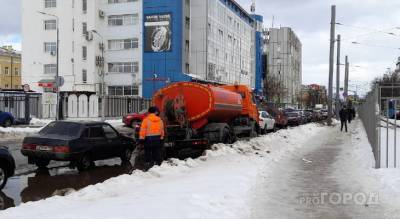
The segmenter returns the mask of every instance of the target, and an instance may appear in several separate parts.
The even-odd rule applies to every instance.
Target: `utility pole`
[[[334,54],[335,34],[336,14],[336,6],[332,4],[331,9],[331,21],[330,40],[330,46],[329,65],[329,77],[328,106],[328,125],[332,125],[332,109],[333,89],[333,78],[334,58]]]
[[[341,44],[341,34],[337,35],[337,58],[336,79],[336,100],[335,109],[336,119],[339,120],[339,111],[341,106],[340,105],[340,74],[341,62],[340,64],[341,58],[340,54]]]
[[[345,73],[344,88],[344,93],[346,96],[346,100],[348,96],[348,91],[349,75],[349,66],[348,57],[346,54],[345,59]]]

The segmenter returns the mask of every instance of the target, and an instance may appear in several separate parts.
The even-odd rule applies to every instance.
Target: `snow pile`
[[[229,145],[220,144],[213,146],[213,150],[207,151],[204,156],[197,159],[178,160],[172,159],[163,163],[161,167],[155,167],[147,172],[134,171],[132,175],[125,175],[110,179],[104,183],[91,186],[63,197],[59,196],[36,202],[27,203],[0,213],[0,218],[4,219],[23,218],[117,218],[249,218],[251,214],[251,193],[260,172],[268,163],[277,161],[286,154],[294,151],[309,139],[316,135],[325,127],[314,124],[310,124],[295,129],[283,130],[273,134]]]
[[[54,121],[55,120],[45,119],[32,118],[30,122],[30,125],[35,126],[45,126]]]

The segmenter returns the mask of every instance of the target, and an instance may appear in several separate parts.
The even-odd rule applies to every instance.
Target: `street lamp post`
[[[56,18],[56,31],[57,36],[56,59],[56,73],[54,87],[56,94],[57,99],[56,102],[56,120],[60,120],[60,104],[59,91],[60,83],[59,85],[60,80],[59,73],[59,42],[60,44],[59,35],[59,17],[53,14],[51,14],[39,11],[38,13]]]
[[[102,116],[102,121],[105,121],[105,81],[105,74],[104,65],[105,67],[104,54],[105,48],[104,39],[102,35],[97,31],[95,30],[90,30],[102,39],[101,40],[102,46],[100,46],[101,54],[101,59],[99,63],[100,71],[101,82],[101,86],[100,97],[102,101],[101,100],[102,113],[101,118]]]

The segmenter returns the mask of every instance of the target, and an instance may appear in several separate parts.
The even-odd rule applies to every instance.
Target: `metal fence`
[[[363,103],[359,108],[359,114],[364,126],[375,157],[376,164],[376,168],[396,168],[400,166],[399,158],[400,152],[397,147],[397,143],[400,142],[400,122],[398,122],[400,105],[400,84],[382,84],[375,86],[374,90],[370,92]]]
[[[145,99],[136,97],[128,96],[107,96],[104,98],[105,102],[105,117],[120,117],[130,113],[141,112],[139,111],[145,110],[149,108],[151,104],[151,100],[149,99]],[[101,112],[101,101],[103,100],[100,100],[99,109],[100,115],[102,115]]]
[[[365,128],[370,144],[371,144],[376,163],[376,168],[380,168],[380,132],[379,128],[380,126],[380,122],[379,89],[378,85],[366,98],[364,103],[358,108],[359,114]]]
[[[9,112],[18,120],[21,121],[25,119],[26,113],[31,117],[41,118],[42,114],[41,95],[39,94],[31,93],[28,95],[23,92],[0,92],[0,111]]]

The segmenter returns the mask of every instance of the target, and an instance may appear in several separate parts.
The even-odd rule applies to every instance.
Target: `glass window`
[[[53,8],[57,7],[57,1],[55,0],[44,0],[45,8]]]
[[[8,75],[9,73],[9,67],[5,67],[4,72],[5,75]]]
[[[82,71],[82,83],[86,84],[87,82],[87,71],[88,70],[84,69]]]
[[[108,63],[108,69],[109,73],[138,73],[139,71],[139,63],[137,62],[126,62],[122,63]]]
[[[86,35],[87,33],[87,24],[88,23],[84,22],[82,24],[82,34]]]
[[[111,126],[107,125],[103,125],[103,128],[106,138],[110,139],[115,138],[119,137],[118,136],[118,134],[116,132]]]
[[[87,48],[88,47],[84,46],[82,48],[82,59],[85,60],[87,59]]]
[[[138,14],[129,14],[125,15],[114,15],[108,16],[108,25],[111,26],[115,26],[130,25],[137,24],[138,22]]]
[[[55,20],[45,20],[44,23],[44,29],[47,30],[56,30],[57,26],[57,21]]]
[[[79,136],[81,129],[81,124],[69,122],[52,122],[40,131],[39,134],[44,135],[53,135],[72,136]]]
[[[57,48],[57,46],[56,42],[45,42],[44,45],[44,52],[47,53],[56,52]]]
[[[82,0],[82,9],[83,13],[86,13],[87,11],[87,0]]]
[[[44,67],[44,74],[54,74],[56,73],[57,65],[55,64],[45,64]]]
[[[104,138],[105,136],[103,128],[100,126],[93,126],[95,127],[90,127],[90,132],[89,137],[92,138]]]
[[[108,43],[108,49],[111,50],[120,50],[129,49],[138,48],[138,38],[134,38],[130,39],[125,39],[109,40]]]

